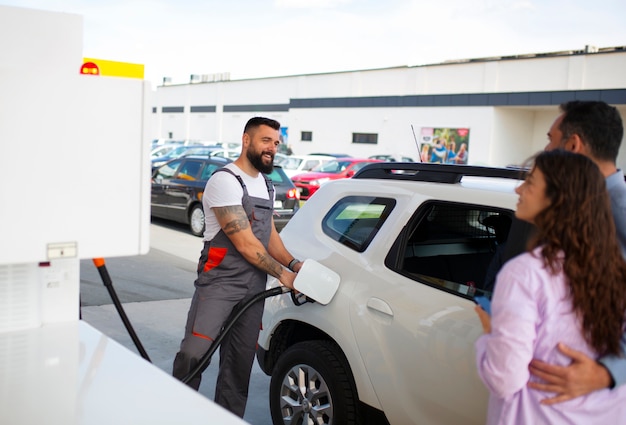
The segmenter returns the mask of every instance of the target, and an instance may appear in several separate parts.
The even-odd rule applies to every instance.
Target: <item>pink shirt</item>
[[[552,406],[539,405],[541,400],[554,394],[528,389],[527,382],[536,378],[531,377],[527,367],[534,357],[552,364],[567,365],[571,361],[557,350],[556,345],[561,342],[594,358],[599,356],[583,339],[580,321],[573,312],[564,274],[552,275],[543,266],[543,260],[525,252],[506,263],[498,275],[492,302],[492,332],[480,337],[475,343],[478,373],[490,393],[487,424],[626,424],[626,385],[613,390],[607,389]]]

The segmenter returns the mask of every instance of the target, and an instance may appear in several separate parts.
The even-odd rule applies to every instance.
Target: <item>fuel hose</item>
[[[285,286],[278,286],[266,290],[252,297],[233,312],[226,321],[221,331],[217,337],[212,343],[208,350],[200,359],[197,364],[181,381],[186,384],[199,374],[203,373],[210,363],[212,356],[226,335],[241,316],[249,307],[258,302],[270,297],[280,295],[292,291]],[[98,270],[103,282],[109,293],[119,315],[131,338],[138,350],[141,356],[147,361],[151,362],[149,357],[133,328],[125,312],[113,286],[111,278],[107,270],[104,259],[97,258],[92,260]],[[295,305],[302,305],[303,301],[297,302],[293,290],[292,293],[292,299]],[[313,301],[308,298],[307,301]]]
[[[98,270],[104,285],[107,289],[119,315],[131,338],[138,350],[141,356],[147,361],[151,362],[150,358],[145,350],[133,328],[124,310],[113,286],[111,278],[106,267],[105,260],[102,258],[94,258],[93,262]]]
[[[289,292],[289,288],[282,286],[278,286],[264,291],[254,296],[236,310],[227,320],[220,333],[212,343],[208,350],[200,359],[195,367],[185,376],[180,380],[186,384],[204,371],[208,366],[212,356],[228,332],[237,321],[242,314],[252,305],[260,301],[270,297],[275,296]]]

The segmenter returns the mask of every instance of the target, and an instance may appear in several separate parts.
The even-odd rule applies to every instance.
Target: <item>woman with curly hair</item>
[[[498,275],[491,307],[492,317],[479,307],[475,307],[485,332],[476,342],[476,358],[479,375],[490,392],[487,424],[586,424],[595,423],[626,424],[626,386],[594,392],[589,395],[555,405],[541,405],[540,401],[551,394],[527,388],[527,382],[532,378],[527,368],[533,358],[566,366],[570,360],[558,351],[557,344],[563,343],[594,358],[608,354],[621,355],[620,339],[623,334],[626,305],[626,265],[619,247],[604,178],[595,164],[588,157],[561,150],[539,153],[526,180],[515,190],[519,196],[516,218],[535,224],[537,232],[529,242],[527,251],[506,263]]]

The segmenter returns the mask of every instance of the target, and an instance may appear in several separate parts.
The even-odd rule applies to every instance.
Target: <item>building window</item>
[[[184,113],[184,107],[182,106],[177,106],[173,107],[162,107],[162,113]]]
[[[190,108],[190,112],[193,113],[215,113],[216,111],[216,107],[214,106],[191,106]]]
[[[352,143],[367,144],[377,144],[378,134],[372,133],[353,133],[352,136]]]
[[[301,141],[311,142],[312,140],[312,132],[310,131],[302,131],[301,134]]]

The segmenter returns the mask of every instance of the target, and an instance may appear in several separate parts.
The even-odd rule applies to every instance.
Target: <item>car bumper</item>
[[[282,230],[289,221],[293,216],[297,210],[274,210],[274,223],[277,230],[278,231]]]

